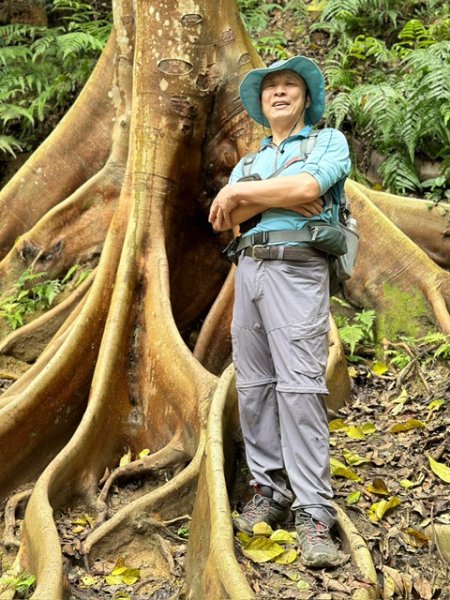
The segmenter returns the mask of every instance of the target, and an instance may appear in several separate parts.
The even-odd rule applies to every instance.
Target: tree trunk
[[[154,525],[194,511],[185,573],[189,598],[250,598],[254,595],[235,558],[227,487],[232,480],[235,448],[230,433],[238,430],[229,337],[233,274],[220,252],[226,236],[215,236],[207,221],[207,208],[238,158],[256,146],[262,131],[248,120],[237,97],[238,82],[249,69],[261,63],[243,29],[234,0],[186,2],[171,0],[164,2],[117,0],[114,4],[115,31],[84,92],[52,135],[7,185],[0,197],[3,218],[0,232],[2,289],[7,290],[28,266],[56,278],[76,263],[95,269],[88,281],[46,314],[6,337],[0,348],[3,357],[17,361],[16,381],[0,398],[0,489],[4,499],[16,489],[33,488],[25,514],[20,547],[13,569],[28,569],[38,577],[33,599],[61,600],[70,588],[63,571],[71,559],[61,551],[62,534],[56,526],[74,515],[93,514],[97,523],[73,541],[74,553],[92,564],[97,558],[124,556],[141,566],[143,578],[147,563],[170,581],[170,566],[163,545],[148,541]],[[349,181],[347,191],[361,230],[361,244],[355,273],[347,290],[356,303],[377,308],[382,317],[380,335],[435,322],[445,331],[450,331],[450,319],[446,306],[450,294],[447,235],[442,238],[447,248],[436,265],[436,231],[446,231],[448,217],[435,213],[428,229],[406,221],[406,215],[415,210],[413,202],[399,215],[388,217],[391,200]],[[349,399],[350,389],[343,351],[334,327],[329,362],[330,406],[336,408]],[[110,489],[144,473],[149,483],[121,495],[119,502],[110,503]],[[391,324],[412,288],[420,314],[409,314],[407,323]],[[366,597],[374,597],[376,583],[369,563],[355,550],[357,566],[372,584]],[[119,460],[130,449],[131,464],[119,467]],[[338,521],[351,539],[345,515]],[[193,334],[203,324],[192,352]]]

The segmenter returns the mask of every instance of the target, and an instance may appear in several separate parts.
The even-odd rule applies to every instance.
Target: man
[[[343,135],[335,129],[320,130],[311,153],[299,160],[299,153],[324,111],[325,89],[323,76],[314,62],[305,57],[297,56],[248,73],[240,85],[241,100],[250,117],[258,123],[271,128],[272,135],[264,139],[251,165],[252,175],[259,174],[261,181],[239,181],[245,174],[245,158],[233,169],[229,184],[219,192],[212,204],[209,219],[216,231],[223,231],[254,218],[253,225],[240,239],[232,329],[233,355],[236,370],[240,417],[248,465],[254,479],[255,495],[234,523],[239,530],[250,532],[256,522],[265,521],[274,526],[283,524],[294,510],[302,561],[308,566],[320,568],[338,564],[338,554],[329,532],[335,521],[329,463],[328,424],[323,395],[328,393],[325,380],[325,372],[328,349],[329,289],[327,255],[309,246],[306,225],[311,220],[332,221],[331,202],[323,201],[324,195],[338,203],[350,165],[348,146]]]

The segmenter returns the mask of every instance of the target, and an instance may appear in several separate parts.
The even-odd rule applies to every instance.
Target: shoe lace
[[[303,530],[307,539],[310,543],[314,543],[329,542],[329,529],[327,525],[321,522],[315,521],[311,518],[304,521],[303,524],[304,528]]]
[[[259,494],[255,494],[253,498],[246,504],[242,513],[246,518],[253,519],[265,514],[267,512],[268,504],[268,498]]]

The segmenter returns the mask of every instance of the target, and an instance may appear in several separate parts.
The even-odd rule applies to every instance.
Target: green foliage
[[[25,572],[24,572],[16,577],[9,575],[5,572],[0,578],[0,589],[4,590],[13,588],[20,596],[20,598],[29,598],[34,590],[35,585],[36,577]]]
[[[42,280],[46,273],[33,273],[32,266],[23,272],[18,281],[14,286],[11,293],[7,293],[0,297],[0,317],[6,320],[13,331],[22,326],[23,326],[29,316],[39,311],[44,311],[50,308],[53,304],[56,297],[60,294],[64,287],[70,283],[77,287],[88,275],[90,271],[83,271],[79,273],[78,277],[74,277],[81,267],[78,265],[73,265],[62,279]]]
[[[259,0],[238,0],[238,6],[244,23],[247,30],[251,36],[256,50],[266,61],[271,62],[289,57],[288,47],[289,43],[284,27],[273,30],[271,26],[271,19],[273,15],[278,13],[285,23],[290,18],[298,23],[304,20],[307,14],[306,8],[302,0],[277,0],[274,2],[262,2]],[[296,32],[300,31],[300,25],[295,28]]]
[[[0,152],[15,155],[16,151],[31,151],[53,127],[69,106],[86,81],[110,33],[111,24],[88,4],[73,0],[52,0],[48,5],[49,10],[57,22],[55,26],[47,28],[20,24],[5,25],[0,27],[0,63],[2,71],[2,88],[0,92],[0,125],[3,133],[0,137]]]
[[[341,339],[344,345],[349,349],[351,357],[355,358],[355,352],[357,344],[368,345],[373,345],[374,341],[374,328],[376,317],[375,311],[371,310],[364,310],[357,314],[350,320],[345,317],[336,318]]]

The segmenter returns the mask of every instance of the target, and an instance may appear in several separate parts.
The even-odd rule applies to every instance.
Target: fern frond
[[[12,120],[18,119],[22,117],[26,118],[31,124],[34,124],[33,114],[27,109],[20,106],[9,104],[0,104],[0,120],[5,124]]]
[[[77,55],[84,51],[101,51],[103,47],[102,42],[92,35],[81,31],[77,31],[75,32],[67,33],[56,38],[57,45],[62,53],[63,58],[66,58],[71,55]]]
[[[18,140],[12,136],[4,135],[0,135],[0,152],[7,153],[11,154],[12,156],[16,157],[14,150],[20,151],[22,150],[22,146]]]
[[[399,191],[404,193],[422,188],[414,165],[407,160],[401,151],[393,153],[382,162],[379,169],[385,185],[390,189],[394,191]]]
[[[336,128],[339,128],[346,116],[350,114],[351,101],[351,97],[349,92],[340,92],[327,104],[327,108],[326,113],[327,119],[331,120]]]

